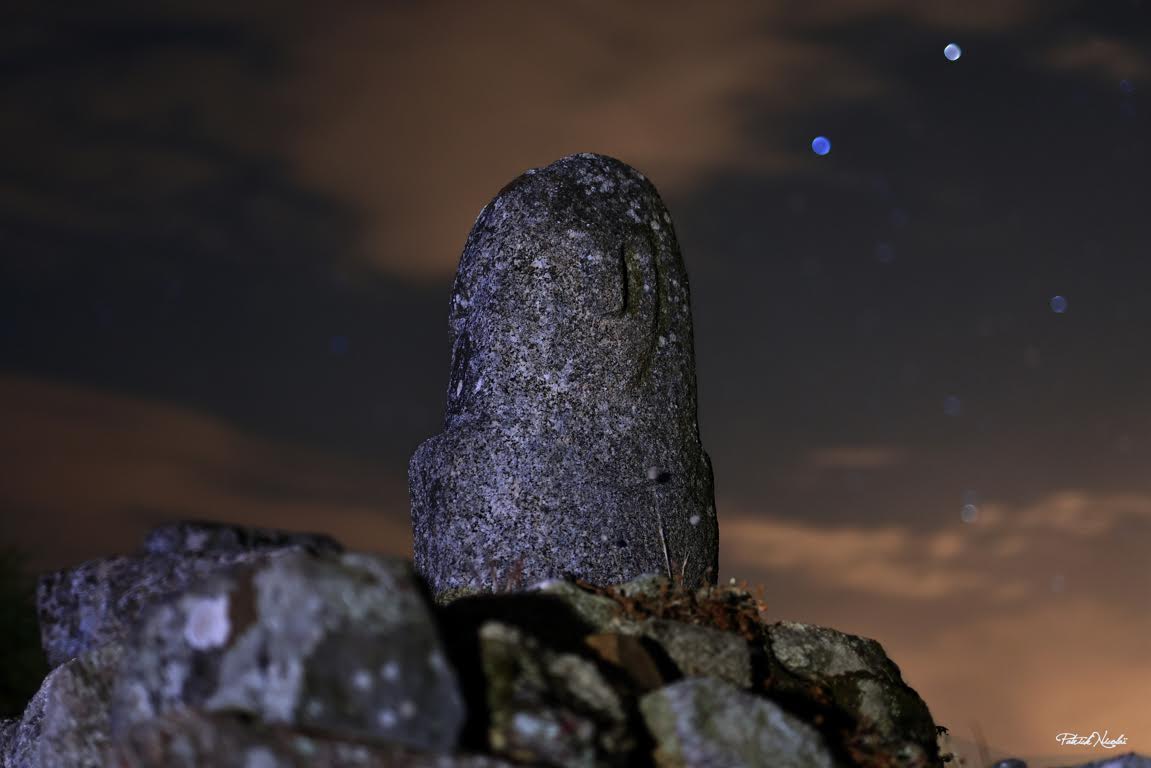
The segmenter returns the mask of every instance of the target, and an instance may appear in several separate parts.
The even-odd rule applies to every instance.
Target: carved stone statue
[[[567,574],[605,585],[655,571],[695,585],[716,581],[718,536],[711,465],[699,439],[691,312],[687,276],[669,214],[652,183],[618,159],[581,153],[524,174],[505,187],[480,213],[469,236],[458,267],[450,308],[452,359],[444,431],[417,448],[409,467],[416,564],[436,592],[463,589],[497,590]]]

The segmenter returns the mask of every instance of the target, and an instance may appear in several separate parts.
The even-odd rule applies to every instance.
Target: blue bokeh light
[[[954,395],[949,395],[943,399],[945,400],[943,405],[945,415],[954,417],[960,415],[962,408],[962,404],[960,398]]]
[[[1134,85],[1130,80],[1124,79],[1120,81],[1120,88],[1124,93],[1128,94],[1132,94],[1135,90]]]
[[[1066,312],[1068,305],[1066,298],[1060,295],[1056,295],[1051,298],[1050,302],[1050,306],[1053,312],[1061,314]]]
[[[812,141],[811,146],[814,153],[820,156],[825,156],[831,151],[831,142],[826,136],[818,136]]]
[[[343,355],[347,353],[349,349],[349,342],[347,337],[337,335],[330,338],[330,350],[333,355]]]
[[[962,50],[960,46],[954,43],[950,43],[944,47],[944,56],[950,61],[956,61],[962,56]]]

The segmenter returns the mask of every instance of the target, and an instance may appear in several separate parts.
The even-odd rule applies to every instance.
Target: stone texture
[[[18,732],[20,720],[16,718],[0,718],[0,768],[7,768],[7,757]]]
[[[711,678],[693,678],[662,688],[643,697],[639,703],[642,715],[656,743],[655,760],[659,768],[729,768],[733,766],[771,766],[775,768],[830,768],[838,765],[817,731],[786,712],[773,702],[742,691],[728,683]]]
[[[707,627],[666,620],[649,620],[642,625],[641,634],[658,644],[666,653],[685,677],[697,677],[708,676],[723,680],[742,688],[749,688],[752,684],[752,666],[749,646],[741,636]]]
[[[599,631],[648,639],[662,650],[683,676],[713,676],[747,689],[752,683],[751,648],[742,636],[711,627],[658,618],[640,619],[624,615],[618,602],[608,597],[591,593],[568,581],[554,580],[536,585],[535,590],[559,597],[578,615]],[[645,574],[613,587],[615,591],[624,598],[658,601],[661,594],[668,594],[670,585],[666,578],[656,574]]]
[[[216,768],[514,768],[511,764],[486,756],[427,754],[394,747],[376,746],[323,737],[317,734],[242,722],[228,715],[184,712],[134,724],[113,746],[112,754],[118,768],[200,768],[207,765]]]
[[[90,652],[57,667],[45,679],[40,689],[29,703],[14,732],[10,734],[8,747],[0,755],[6,755],[3,768],[99,768],[105,765],[104,750],[108,742],[108,700],[122,652],[121,646],[112,644]]]
[[[652,184],[637,171],[612,158],[582,153],[519,176],[481,211],[460,260],[451,302],[452,360],[444,431],[418,447],[409,468],[416,565],[436,593],[467,588],[498,590],[569,574],[600,584],[618,583],[643,572],[683,575],[690,586],[715,581],[719,543],[711,467],[698,435],[692,326],[687,276],[668,212]]]
[[[589,592],[567,580],[553,579],[536,584],[532,589],[546,595],[554,596],[568,606],[573,613],[590,626],[600,631],[622,631],[621,627],[634,628],[636,623],[620,618],[620,605],[611,598]]]
[[[282,766],[461,766],[503,768],[515,764],[574,768],[656,764],[660,766],[840,765],[922,767],[939,765],[930,713],[877,643],[821,627],[785,622],[763,625],[760,603],[735,586],[680,590],[664,574],[643,574],[614,587],[550,580],[523,592],[473,595],[433,608],[429,593],[407,561],[334,551],[324,542],[276,532],[230,533],[217,526],[184,523],[149,539],[154,552],[134,559],[217,563],[173,596],[153,589],[137,610],[144,613],[121,643],[108,643],[60,665],[50,674],[18,722],[0,722],[0,764],[7,768],[114,765],[123,767],[212,765],[275,768]]]
[[[265,724],[297,727],[372,743],[397,743],[420,749],[444,751],[454,748],[465,715],[455,673],[446,661],[423,588],[407,561],[358,554],[316,555],[289,552],[261,564],[214,575],[173,600],[155,607],[129,642],[129,651],[116,685],[112,711],[113,730],[120,734],[136,722],[188,709],[212,712],[242,712]]]
[[[879,643],[871,639],[845,634],[829,628],[793,622],[777,622],[767,626],[767,651],[772,664],[772,695],[786,694],[807,695],[812,683],[818,684],[830,697],[832,705],[851,720],[863,724],[853,747],[862,754],[890,754],[907,765],[934,764],[938,759],[937,735],[933,719],[925,702],[903,680],[899,669],[887,656]]]
[[[627,754],[635,745],[627,734],[625,713],[618,694],[602,675],[594,662],[571,653],[557,653],[541,647],[536,639],[511,626],[493,620],[480,628],[481,657],[486,682],[489,719],[489,741],[492,751],[520,762],[538,763],[566,768],[590,768],[604,764],[627,765]]]
[[[313,552],[339,552],[344,549],[336,539],[324,534],[294,532],[275,529],[253,528],[207,521],[177,521],[157,526],[148,532],[144,544],[145,552],[149,554],[196,554],[214,552],[249,552],[273,549],[298,548]]]
[[[77,567],[48,574],[40,579],[37,600],[42,645],[50,667],[107,643],[122,641],[131,627],[147,607],[178,594],[195,581],[217,571],[264,560],[292,551],[336,551],[341,545],[327,537],[205,523],[176,523],[159,527],[149,534],[146,542],[147,554],[109,557],[86,562]]]

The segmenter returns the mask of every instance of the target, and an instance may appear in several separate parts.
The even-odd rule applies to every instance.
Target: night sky
[[[1086,751],[1056,744],[1059,732],[1127,734],[1128,748],[1151,753],[1151,368],[1147,356],[1151,321],[1151,2],[833,0],[759,3],[456,2],[238,3],[203,1],[34,5],[0,14],[0,540],[25,550],[41,570],[133,548],[150,524],[184,516],[331,532],[353,547],[410,554],[406,464],[417,443],[440,430],[449,365],[447,315],[452,275],[470,226],[483,205],[515,175],[580,150],[614,155],[648,175],[669,204],[692,281],[702,438],[715,463],[722,575],[764,584],[772,618],[815,622],[879,639],[942,724],[967,741],[978,727],[995,750],[1076,763]],[[826,156],[811,149],[817,135],[831,140]]]

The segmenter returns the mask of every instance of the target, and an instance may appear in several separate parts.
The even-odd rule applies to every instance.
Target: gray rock
[[[16,737],[18,731],[20,720],[16,718],[0,718],[0,768],[6,768],[7,764],[6,760],[12,744]]]
[[[455,745],[465,714],[455,674],[445,659],[421,583],[406,561],[362,554],[318,555],[286,553],[257,565],[213,575],[170,602],[155,606],[129,641],[129,650],[114,692],[112,712],[113,731],[120,734],[136,722],[189,709],[211,712],[241,712],[265,724],[304,728],[338,737],[445,752]]]
[[[521,762],[538,763],[566,768],[591,768],[615,757],[615,764],[624,764],[626,753],[635,746],[626,733],[626,716],[619,696],[602,676],[594,662],[573,654],[555,652],[544,648],[532,637],[511,626],[493,621],[483,625],[480,630],[481,657],[487,689],[490,746],[493,752]]]
[[[694,678],[681,681],[648,694],[640,700],[640,709],[646,724],[656,743],[655,759],[659,768],[731,768],[735,766],[771,766],[775,768],[830,768],[837,765],[820,734],[813,728],[789,714],[772,701],[741,691],[728,683],[711,678]]]
[[[248,552],[272,549],[299,548],[314,552],[340,552],[344,549],[337,540],[325,534],[293,532],[276,529],[253,528],[207,521],[178,521],[154,527],[146,536],[144,547],[147,554],[193,554],[213,552]]]
[[[207,765],[216,768],[514,768],[511,764],[486,756],[427,754],[396,747],[371,745],[324,737],[314,733],[241,722],[234,717],[218,714],[183,712],[134,724],[113,746],[112,755],[118,768],[200,768]]]
[[[199,555],[177,554],[107,557],[86,562],[75,568],[58,571],[42,577],[38,585],[37,602],[42,644],[49,665],[54,667],[81,654],[109,643],[122,641],[143,612],[150,606],[180,593],[194,582],[210,574],[252,561],[268,559],[288,550],[262,550],[254,552],[238,551],[210,552]]]
[[[620,609],[617,602],[608,597],[591,593],[566,580],[552,579],[536,585],[531,589],[561,599],[579,618],[598,631],[618,631]],[[625,620],[625,624],[634,624]]]
[[[652,183],[632,168],[608,157],[581,153],[519,176],[482,210],[470,234],[456,274],[450,313],[453,352],[444,431],[418,447],[409,468],[416,565],[436,593],[467,588],[498,590],[569,574],[600,584],[617,583],[646,572],[683,575],[690,586],[716,580],[718,537],[711,466],[698,435],[692,326],[687,276],[669,215]]]
[[[774,692],[806,695],[811,683],[816,683],[829,693],[833,705],[852,720],[863,724],[854,746],[864,752],[888,754],[905,764],[931,764],[938,759],[937,731],[927,705],[918,694],[904,683],[899,669],[887,656],[879,643],[871,639],[847,634],[829,628],[793,622],[777,622],[767,626],[767,651],[773,665],[772,684]]]
[[[6,755],[5,768],[98,768],[105,765],[104,750],[108,742],[108,703],[115,674],[122,655],[121,647],[113,644],[100,648],[57,667],[45,679],[40,689],[29,703],[14,732],[10,730],[8,748],[0,753]]]
[[[739,635],[708,627],[667,620],[648,620],[642,625],[641,634],[652,640],[662,648],[685,677],[695,677],[708,676],[720,679],[742,688],[749,688],[752,684],[752,669],[750,649],[747,642]]]
[[[48,574],[39,580],[37,603],[42,645],[50,666],[55,666],[103,644],[121,641],[145,608],[183,592],[191,583],[210,574],[242,564],[258,562],[291,551],[331,552],[343,549],[338,542],[324,535],[249,528],[205,522],[177,522],[156,527],[146,537],[144,555],[107,557],[86,562],[77,567]]]
[[[737,634],[710,627],[671,620],[651,618],[639,620],[622,615],[619,603],[608,597],[591,593],[568,581],[552,580],[535,586],[534,590],[559,597],[582,619],[598,631],[647,638],[659,646],[684,676],[713,676],[747,689],[752,683],[751,649],[744,638]],[[624,597],[655,599],[670,587],[668,580],[657,574],[646,574],[614,587],[616,592]]]

